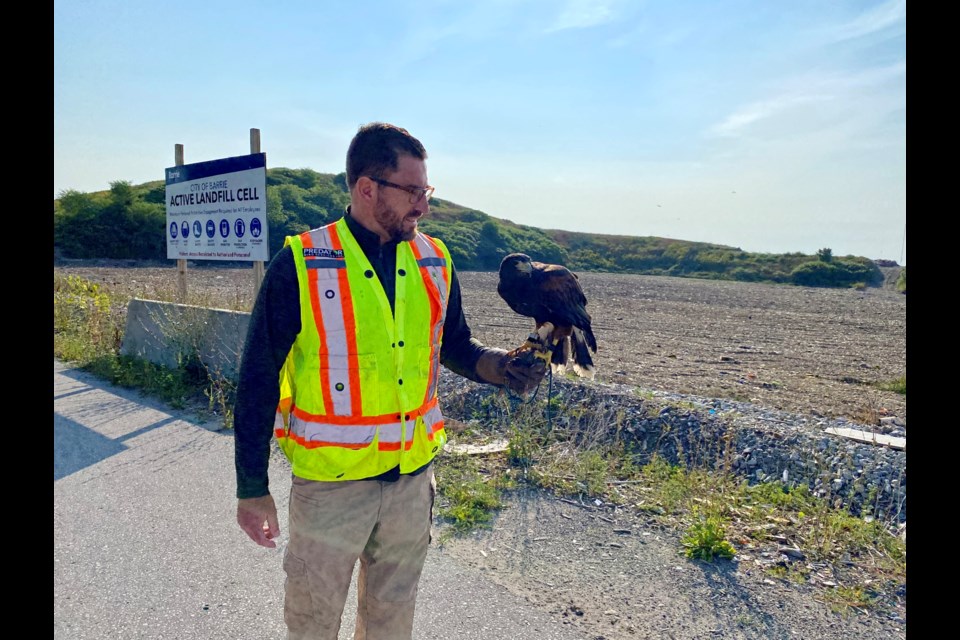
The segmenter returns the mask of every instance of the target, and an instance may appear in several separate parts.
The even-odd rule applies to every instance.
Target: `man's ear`
[[[368,202],[372,204],[376,199],[378,194],[378,184],[366,176],[361,176],[357,181],[354,187],[357,193],[358,198],[362,201]]]

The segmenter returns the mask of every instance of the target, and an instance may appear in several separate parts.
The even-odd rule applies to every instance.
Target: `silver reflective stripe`
[[[314,441],[348,445],[372,443],[379,429],[379,443],[385,443],[400,444],[401,423],[397,422],[385,423],[378,425],[340,425],[302,420],[291,414],[291,434],[307,442]]]
[[[321,372],[321,376],[327,375],[329,379],[328,386],[333,402],[332,415],[350,415],[352,410],[348,352],[348,345],[340,287],[339,270],[345,268],[345,262],[341,260],[304,258],[308,268],[313,269],[312,263],[320,263],[329,267],[320,266],[316,267],[317,277],[316,281],[317,295],[320,306],[320,322],[323,327],[325,344],[328,354],[328,369]],[[332,240],[328,228],[320,228],[310,234],[313,247],[332,249]]]
[[[377,425],[350,426],[336,425],[325,423],[309,422],[301,420],[295,416],[291,416],[291,433],[307,442],[316,441],[340,444],[368,444],[372,443],[377,432]]]
[[[445,313],[447,301],[448,293],[446,282],[443,276],[444,267],[446,266],[446,259],[442,252],[420,234],[417,234],[416,239],[422,258],[418,261],[418,265],[425,267],[436,285],[439,292]]]
[[[428,400],[433,398],[436,394],[439,377],[439,348],[434,349],[435,354],[432,359],[430,370],[432,374],[425,397]],[[441,324],[434,328],[433,345],[438,343]]]
[[[428,432],[432,433],[434,425],[442,421],[443,417],[439,405],[436,405],[423,415],[423,419],[425,423],[429,428]]]
[[[380,425],[380,443],[401,443],[401,438],[402,424],[399,422],[394,422]]]

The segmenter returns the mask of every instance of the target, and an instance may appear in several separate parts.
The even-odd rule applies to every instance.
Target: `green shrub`
[[[905,295],[906,291],[906,267],[903,267],[899,275],[896,285],[897,290]]]
[[[54,275],[54,356],[65,360],[84,364],[102,356],[118,353],[120,347],[125,319],[125,301],[115,300],[98,285],[76,276]]]

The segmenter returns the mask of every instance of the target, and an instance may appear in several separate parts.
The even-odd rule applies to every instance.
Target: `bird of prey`
[[[594,378],[595,368],[591,355],[597,351],[597,342],[591,327],[591,317],[586,310],[587,301],[576,275],[564,266],[533,261],[527,254],[513,253],[504,257],[499,268],[498,294],[516,314],[534,318],[536,331],[518,351],[525,348],[540,352],[544,360],[548,358],[554,372],[562,375],[571,359],[574,371],[579,377]]]

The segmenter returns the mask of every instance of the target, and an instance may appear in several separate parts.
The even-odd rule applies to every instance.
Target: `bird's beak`
[[[516,266],[517,270],[523,273],[528,274],[532,273],[532,267],[531,263],[527,262],[519,262]]]

